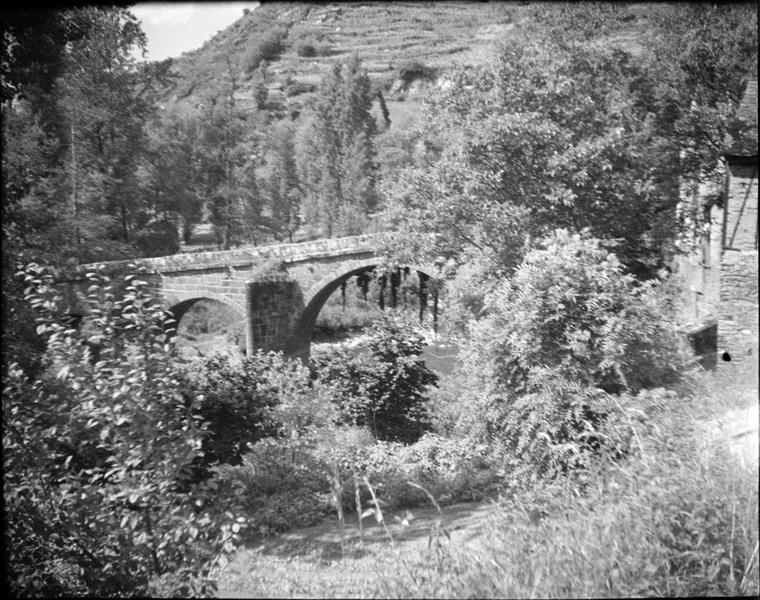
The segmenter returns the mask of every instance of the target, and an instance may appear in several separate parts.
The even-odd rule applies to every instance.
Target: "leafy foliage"
[[[203,196],[200,191],[198,166],[201,161],[200,152],[209,150],[198,145],[201,128],[197,115],[162,111],[156,119],[146,125],[147,143],[137,173],[140,183],[140,190],[145,200],[144,215],[141,220],[159,219],[173,222],[177,230],[182,226],[185,242],[189,240],[194,225],[201,221],[202,214]]]
[[[357,234],[364,229],[369,214],[374,211],[377,201],[375,188],[374,139],[377,132],[374,118],[370,111],[372,104],[372,92],[369,79],[357,57],[352,57],[346,64],[336,63],[329,74],[321,81],[316,101],[298,133],[296,154],[299,177],[304,191],[304,211],[307,221],[314,227],[319,226],[327,236]]]
[[[287,35],[287,31],[282,28],[274,28],[265,33],[255,46],[249,52],[246,61],[246,66],[248,71],[252,71],[259,67],[264,62],[270,62],[275,59],[283,51],[283,40]]]
[[[180,250],[179,237],[176,227],[171,222],[165,221],[155,221],[149,223],[135,234],[135,245],[140,249],[144,256],[149,257],[163,256],[173,254]]]
[[[419,357],[423,347],[423,339],[408,327],[386,319],[373,328],[368,346],[368,354],[354,356],[344,349],[337,351],[329,357],[320,357],[315,360],[315,368],[321,382],[334,388],[335,400],[345,421],[349,424],[368,427],[378,439],[394,441],[412,442],[420,436],[424,429],[424,417],[423,404],[426,388],[436,382],[437,377]]]
[[[254,151],[257,145],[253,129],[236,108],[232,95],[230,99],[219,97],[211,98],[198,110],[199,136],[198,142],[201,147],[197,168],[201,174],[200,187],[208,200],[209,220],[213,224],[220,248],[226,249],[247,241],[254,241],[262,220],[261,215],[262,204],[255,172]]]
[[[33,381],[12,367],[3,394],[4,483],[7,521],[6,558],[11,589],[18,594],[83,593],[102,595],[147,594],[204,595],[214,588],[215,569],[231,551],[239,526],[232,515],[217,515],[204,508],[204,490],[186,485],[189,467],[199,455],[204,426],[194,414],[195,398],[188,404],[177,391],[178,377],[170,357],[171,341],[165,330],[166,313],[147,291],[147,283],[130,274],[122,296],[103,273],[89,273],[88,307],[90,311],[87,326],[77,331],[58,324],[63,306],[50,272],[31,264],[26,271],[27,299],[38,312],[38,331],[47,339],[46,372]]]
[[[302,40],[297,44],[296,48],[296,52],[298,56],[308,58],[316,56],[317,52],[314,43],[306,40]]]
[[[492,253],[506,271],[516,268],[527,242],[560,227],[578,232],[587,227],[595,237],[619,241],[617,253],[625,267],[642,279],[653,278],[676,251],[675,240],[683,225],[677,212],[679,174],[698,174],[701,168],[714,173],[718,148],[724,144],[728,122],[756,55],[756,11],[748,6],[703,10],[704,6],[672,7],[648,44],[657,51],[633,54],[619,41],[606,36],[625,12],[616,6],[545,6],[536,7],[537,22],[508,41],[494,64],[449,70],[446,83],[428,99],[419,152],[413,165],[385,187],[390,219],[407,235],[402,246],[407,255],[458,257],[466,247]],[[420,240],[420,233],[432,231],[442,234],[433,242]]]
[[[265,438],[253,444],[238,465],[221,465],[213,469],[213,483],[218,486],[218,494],[237,505],[248,515],[255,533],[269,535],[296,527],[306,527],[317,523],[327,517],[332,508],[325,466],[310,450],[311,446],[302,438]]]
[[[693,177],[716,178],[714,170],[722,153],[728,147],[727,136],[732,134],[732,116],[740,102],[748,80],[757,74],[758,8],[750,4],[694,5],[686,3],[673,5],[655,17],[649,39],[651,49],[652,83],[661,104],[666,107],[668,122],[662,122],[683,150],[682,171]]]
[[[265,438],[252,445],[238,466],[222,465],[213,469],[213,480],[219,487],[219,495],[229,499],[247,513],[256,532],[267,535],[297,527],[306,527],[322,521],[335,507],[336,498],[342,510],[355,510],[357,492],[364,507],[370,505],[371,495],[359,484],[366,476],[385,510],[417,506],[427,502],[427,496],[408,482],[422,484],[445,503],[482,498],[498,485],[497,471],[489,467],[485,460],[486,448],[469,440],[451,440],[428,434],[411,444],[377,441],[367,429],[350,426],[322,427],[302,436],[291,436],[278,439]]]
[[[203,465],[208,466],[220,463],[239,464],[248,444],[252,444],[265,437],[276,436],[280,431],[281,425],[273,419],[272,413],[278,405],[277,414],[283,411],[282,406],[297,403],[310,393],[310,374],[307,368],[298,362],[287,361],[275,353],[266,354],[260,351],[255,355],[244,358],[236,365],[229,356],[218,354],[206,359],[193,362],[182,369],[181,384],[187,402],[199,395],[203,398],[197,409],[196,415],[208,425],[202,444],[203,454]]]
[[[294,142],[295,134],[294,128],[288,122],[278,122],[271,125],[269,129],[266,143],[267,157],[267,165],[261,188],[270,216],[270,227],[276,237],[282,240],[286,238],[292,243],[295,233],[301,224],[301,186],[296,167]]]
[[[65,61],[66,69],[58,83],[61,109],[65,116],[68,131],[65,139],[69,147],[67,159],[67,187],[71,192],[75,223],[75,233],[78,245],[90,238],[105,237],[128,244],[132,239],[139,203],[135,170],[144,143],[143,124],[153,110],[137,92],[137,79],[131,49],[145,43],[144,37],[132,15],[127,10],[86,7],[78,10],[87,35],[68,46]]]
[[[667,315],[667,297],[656,282],[637,283],[633,276],[625,273],[619,259],[593,238],[560,230],[542,240],[542,248],[530,251],[510,279],[501,283],[485,299],[480,318],[472,320],[464,362],[454,377],[460,383],[449,388],[440,408],[454,419],[453,430],[504,443],[516,464],[528,465],[538,473],[553,472],[579,466],[601,449],[620,455],[627,445],[626,435],[620,436],[619,412],[612,394],[675,382],[689,363],[690,356]]]
[[[705,425],[724,411],[725,394],[720,389],[713,395],[706,394],[704,384],[695,391],[676,394],[660,388],[641,392],[622,401],[641,442],[641,450],[614,464],[597,469],[582,492],[564,480],[527,489],[513,488],[503,495],[491,519],[484,524],[483,544],[477,551],[470,545],[449,544],[438,561],[424,555],[398,572],[384,593],[395,595],[401,593],[432,597],[463,597],[471,595],[487,598],[537,596],[599,597],[727,595],[746,596],[757,595],[758,478],[756,464],[743,468],[725,447],[726,440],[711,440]],[[756,385],[744,387],[749,396],[756,396]]]

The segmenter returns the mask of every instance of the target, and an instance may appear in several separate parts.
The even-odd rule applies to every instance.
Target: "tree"
[[[424,163],[410,170],[391,191],[398,217],[411,209],[419,212],[420,225],[442,232],[449,248],[435,248],[439,252],[458,252],[467,246],[491,250],[508,270],[516,266],[527,235],[536,238],[554,227],[569,227],[577,231],[588,226],[598,236],[621,241],[620,254],[631,268],[649,272],[661,266],[668,255],[667,237],[663,238],[661,221],[675,212],[674,176],[668,177],[653,157],[663,157],[646,111],[637,110],[629,85],[632,57],[616,48],[583,46],[558,54],[541,40],[519,40],[506,46],[495,67],[454,71],[450,76],[451,86],[430,101],[427,123],[430,167]]]
[[[353,56],[347,63],[334,65],[332,70],[323,79],[309,117],[299,131],[296,154],[299,177],[305,192],[304,212],[310,225],[321,228],[327,236],[359,233],[366,226],[367,218],[377,207],[374,137],[377,133],[374,116],[370,112],[373,98],[370,82],[357,57]]]
[[[178,113],[164,113],[147,128],[147,149],[142,158],[140,169],[140,188],[144,203],[143,212],[138,221],[141,227],[154,219],[173,223],[177,230],[181,226],[186,242],[192,233],[193,226],[201,221],[203,198],[199,191],[199,175],[196,168],[199,161],[197,142],[198,124],[194,118]]]
[[[276,238],[281,240],[286,237],[291,243],[295,233],[300,225],[301,189],[296,166],[294,140],[295,132],[293,127],[289,122],[282,121],[271,124],[267,137],[267,165],[263,188],[270,217],[271,228]]]
[[[139,153],[140,118],[144,107],[133,98],[132,63],[128,57],[132,48],[145,42],[136,20],[124,9],[91,9],[4,12],[3,74],[3,164],[3,338],[8,352],[4,353],[4,369],[15,359],[27,369],[37,362],[33,348],[39,349],[39,341],[29,327],[28,309],[23,304],[20,284],[12,277],[17,262],[83,262],[120,257],[133,251],[116,229],[109,231],[108,226],[118,221],[119,203],[129,212],[134,203],[134,156]],[[87,114],[72,128],[75,109]]]
[[[227,249],[244,241],[254,241],[262,223],[262,203],[255,172],[258,143],[255,138],[255,131],[245,114],[236,110],[233,99],[220,97],[207,99],[200,107],[197,116],[199,125],[197,142],[199,146],[197,170],[201,175],[200,185],[206,199],[210,220],[214,226],[220,247]]]
[[[2,101],[4,105],[15,99],[28,101],[31,112],[41,118],[41,124],[48,134],[60,133],[62,124],[57,104],[56,83],[65,70],[66,44],[80,39],[87,34],[86,21],[77,18],[78,13],[65,10],[17,10],[2,10],[4,42],[2,46],[3,55],[0,64],[2,75]]]
[[[2,247],[3,377],[11,363],[18,363],[26,373],[34,373],[39,366],[39,357],[44,349],[44,342],[37,336],[33,325],[34,319],[29,307],[23,300],[23,284],[14,276],[18,262],[37,261],[49,263],[76,255],[76,248],[71,236],[71,220],[66,213],[59,210],[57,190],[60,184],[61,176],[55,160],[59,147],[58,140],[43,129],[27,100],[18,100],[14,109],[4,103],[2,118],[3,151],[2,170]]]
[[[616,245],[616,251],[628,269],[643,279],[654,277],[676,251],[675,238],[682,225],[677,212],[679,175],[688,167],[679,158],[684,147],[702,148],[698,136],[678,134],[678,114],[694,114],[691,103],[701,97],[668,96],[661,91],[684,79],[670,73],[680,67],[663,68],[665,60],[673,64],[672,53],[661,52],[656,61],[648,51],[670,39],[662,32],[638,55],[606,36],[624,16],[620,7],[585,5],[536,8],[540,19],[534,30],[506,43],[496,63],[485,67],[461,68],[449,72],[447,88],[435,93],[428,103],[423,136],[423,153],[385,193],[392,217],[407,234],[409,253],[421,249],[431,258],[440,255],[459,256],[466,247],[489,252],[507,271],[514,269],[527,242],[561,226],[576,231],[589,228],[593,235]],[[707,63],[725,65],[736,81],[712,81],[720,89],[733,93],[746,73],[746,62],[757,36],[747,29],[755,26],[747,10],[706,11],[701,4],[688,9],[699,14],[700,26],[688,31],[704,37],[687,57],[690,71],[702,62],[697,57],[706,50]],[[420,249],[420,232],[441,232],[436,243]],[[735,34],[727,31],[742,15],[750,23]],[[722,140],[722,135],[705,120],[702,124]],[[737,53],[733,59],[717,58],[732,49]],[[711,36],[721,41],[705,49]],[[400,224],[408,214],[413,218],[407,225]]]
[[[38,331],[46,339],[45,369],[37,378],[28,378],[12,366],[3,391],[3,466],[6,527],[6,572],[13,595],[206,595],[214,589],[215,567],[231,549],[239,524],[208,509],[205,489],[188,484],[188,468],[199,455],[204,427],[197,415],[198,397],[183,397],[178,390],[178,374],[171,358],[171,341],[165,329],[166,311],[147,291],[147,283],[130,274],[122,293],[100,272],[89,273],[89,327],[76,330],[59,324],[63,306],[50,271],[31,264],[24,273],[27,299],[37,312]],[[93,353],[93,337],[98,340],[98,354]]]
[[[67,181],[76,228],[75,235],[82,242],[92,243],[92,238],[102,237],[128,245],[135,230],[135,220],[140,207],[140,198],[136,175],[138,158],[144,145],[143,125],[152,109],[137,94],[137,68],[131,54],[133,48],[144,48],[145,38],[134,16],[125,9],[111,9],[88,7],[75,10],[79,20],[85,23],[86,35],[67,46],[64,72],[59,81],[60,105],[66,119],[68,152]]]
[[[670,6],[655,16],[649,41],[652,50],[650,58],[655,91],[661,104],[668,107],[672,125],[669,132],[686,152],[682,159],[682,170],[686,173],[694,172],[706,166],[712,167],[726,147],[726,133],[731,117],[740,103],[748,80],[757,73],[757,6],[753,4],[698,4],[683,3]]]

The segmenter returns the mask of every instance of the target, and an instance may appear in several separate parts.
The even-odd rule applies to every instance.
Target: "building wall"
[[[719,352],[725,359],[730,357],[732,362],[758,361],[758,253],[757,249],[758,199],[757,158],[752,161],[729,162],[720,283],[720,299],[718,315],[718,340]]]
[[[717,190],[714,183],[699,183],[683,179],[680,188],[680,210],[690,230],[680,242],[685,252],[674,258],[674,276],[681,290],[681,311],[678,321],[687,329],[699,326],[716,317],[720,294],[719,289],[723,223],[723,210],[714,204],[705,220],[704,206]]]

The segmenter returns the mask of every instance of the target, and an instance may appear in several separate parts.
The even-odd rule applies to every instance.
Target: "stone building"
[[[707,183],[692,182],[682,184],[682,208],[694,214],[693,243],[691,252],[677,259],[676,272],[682,288],[683,311],[681,317],[683,328],[689,335],[705,366],[712,367],[725,362],[758,363],[758,170],[757,105],[758,82],[754,79],[749,81],[742,101],[736,115],[740,133],[729,141],[720,165],[723,175],[723,190]]]
[[[758,358],[758,173],[757,103],[758,84],[756,79],[749,82],[737,116],[746,123],[744,135],[734,141],[724,155],[726,163],[726,201],[723,208],[718,317],[718,350],[740,363],[746,360],[757,362]]]

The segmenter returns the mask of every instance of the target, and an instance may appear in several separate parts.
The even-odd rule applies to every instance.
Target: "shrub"
[[[372,303],[361,300],[357,300],[349,305],[344,309],[338,304],[329,303],[322,308],[318,317],[315,327],[319,330],[330,333],[353,330],[370,327],[382,313],[381,309]]]
[[[372,496],[361,482],[365,476],[386,510],[423,505],[429,502],[426,494],[408,482],[422,484],[443,503],[467,500],[479,500],[493,493],[499,483],[495,470],[486,466],[487,448],[464,440],[450,440],[427,434],[414,444],[406,445],[394,442],[377,442],[366,428],[342,427],[313,430],[307,435],[262,440],[252,445],[239,466],[221,465],[213,468],[213,481],[219,497],[247,515],[254,531],[266,535],[296,527],[305,527],[317,523],[336,510],[335,492],[343,512],[356,510],[356,486],[363,506],[368,506]]]
[[[399,77],[404,83],[408,84],[417,79],[434,79],[436,75],[436,70],[432,67],[426,65],[417,59],[409,59],[402,63],[398,69]]]
[[[592,475],[583,493],[561,481],[505,494],[485,529],[482,546],[454,547],[437,561],[423,559],[401,569],[383,593],[428,597],[629,597],[756,596],[758,592],[758,480],[757,463],[745,469],[727,451],[725,439],[716,444],[706,443],[705,422],[723,411],[724,394],[680,396],[664,389],[646,390],[625,401],[638,409],[629,411],[641,445],[641,451],[614,465],[605,465]]]
[[[316,49],[313,43],[309,41],[302,41],[297,45],[296,50],[298,56],[303,57],[312,57],[316,56]]]
[[[585,235],[572,235],[560,230],[544,240],[542,248],[530,251],[511,279],[487,298],[485,310],[488,315],[474,326],[473,332],[493,360],[495,377],[502,385],[524,390],[533,388],[531,379],[546,367],[570,381],[615,392],[628,388],[632,390],[675,382],[690,360],[685,344],[676,331],[668,309],[671,303],[662,286],[656,282],[639,283],[630,275],[624,273],[622,265],[615,255],[605,250],[598,241]]]
[[[283,40],[287,34],[286,30],[279,28],[275,28],[275,29],[268,31],[258,43],[259,50],[263,59],[270,62],[279,55],[283,48]]]
[[[204,426],[193,415],[194,398],[189,407],[177,391],[177,374],[171,359],[171,342],[164,330],[165,311],[146,291],[147,283],[129,274],[122,296],[102,272],[88,273],[89,324],[81,330],[64,328],[56,322],[64,307],[49,271],[31,264],[24,273],[28,301],[38,312],[38,332],[47,339],[46,370],[36,380],[29,380],[17,369],[11,369],[3,393],[4,496],[6,512],[6,563],[9,586],[14,594],[149,595],[158,591],[171,595],[195,595],[213,592],[215,571],[230,550],[240,526],[231,515],[224,517],[204,509],[204,493],[193,486],[181,488],[189,466],[198,455]]]
[[[488,461],[488,447],[466,439],[446,439],[434,434],[427,433],[414,443],[406,445],[395,442],[359,443],[335,439],[331,445],[329,456],[339,464],[342,481],[350,482],[353,475],[366,476],[377,492],[385,507],[391,509],[423,505],[428,502],[426,494],[408,483],[412,482],[424,487],[442,503],[479,500],[493,493],[499,483],[497,472]],[[354,489],[350,488],[344,499],[347,507],[352,507]],[[369,499],[367,492],[363,492],[365,505]]]
[[[144,257],[154,257],[170,255],[178,252],[180,248],[179,237],[176,226],[172,223],[167,221],[156,221],[147,225],[135,234],[135,244],[141,252]]]
[[[314,92],[316,89],[316,85],[304,82],[300,82],[296,81],[286,86],[284,90],[285,96],[290,97],[297,96],[302,94]]]
[[[542,247],[529,252],[511,278],[496,286],[485,298],[481,318],[471,321],[471,340],[462,353],[463,363],[454,377],[458,384],[447,386],[454,394],[438,394],[437,422],[448,430],[504,443],[524,465],[539,473],[556,473],[585,464],[592,453],[603,446],[614,454],[622,453],[626,434],[613,432],[619,411],[614,396],[627,389],[636,391],[648,386],[674,384],[691,360],[685,344],[676,333],[669,311],[669,297],[662,285],[652,282],[641,284],[624,272],[620,261],[594,238],[557,231],[542,242]],[[445,414],[454,421],[444,425],[440,417]]]
[[[239,465],[221,465],[214,467],[212,481],[216,489],[217,499],[244,512],[252,525],[250,532],[264,535],[269,535],[297,527],[306,527],[319,522],[329,515],[333,507],[330,497],[326,466],[309,452],[306,439],[288,437],[279,439],[265,438],[251,445]]]
[[[283,40],[287,34],[286,30],[278,27],[267,32],[255,45],[249,52],[246,58],[246,66],[248,73],[257,69],[262,61],[270,62],[278,57],[283,49]]]
[[[203,458],[198,464],[203,467],[220,463],[238,464],[247,444],[278,433],[281,426],[272,421],[271,415],[274,407],[286,397],[296,401],[309,393],[310,379],[309,370],[298,361],[289,361],[277,354],[258,351],[254,356],[242,358],[239,362],[226,355],[216,354],[209,358],[195,361],[184,367],[181,374],[180,384],[187,401],[196,396],[204,398],[197,410],[198,416],[209,425],[203,440]]]
[[[254,84],[252,92],[253,97],[256,104],[257,108],[261,109],[265,109],[267,105],[269,96],[269,90],[265,82],[259,81]]]
[[[278,394],[277,401],[269,409],[267,420],[275,435],[246,443],[245,451],[235,464],[221,464],[210,468],[212,476],[208,483],[217,490],[215,494],[220,505],[233,506],[248,515],[253,532],[265,535],[295,527],[312,525],[325,517],[332,508],[329,484],[329,465],[315,449],[318,441],[334,433],[337,415],[330,396],[331,391],[316,382],[308,387],[309,372],[299,362],[285,363],[276,355],[269,355],[277,361],[266,370],[268,383]]]
[[[326,357],[315,357],[314,367],[321,382],[333,388],[337,405],[345,422],[359,426],[367,426],[378,439],[408,442],[416,440],[424,430],[423,405],[427,388],[437,382],[437,375],[429,369],[419,357],[424,345],[423,338],[409,327],[386,318],[371,329],[368,353],[353,355],[345,349],[340,349]]]

